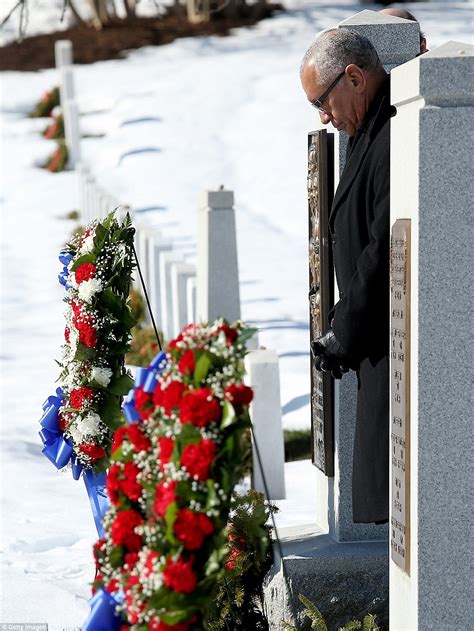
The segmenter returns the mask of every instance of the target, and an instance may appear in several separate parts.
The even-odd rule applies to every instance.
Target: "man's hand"
[[[331,372],[334,379],[341,379],[343,374],[349,371],[349,367],[346,355],[340,344],[336,338],[331,328],[327,333],[313,341],[311,344],[311,349],[315,362],[316,369],[325,372]]]

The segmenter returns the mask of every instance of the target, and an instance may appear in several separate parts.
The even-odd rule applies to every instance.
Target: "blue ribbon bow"
[[[71,443],[65,439],[58,425],[58,416],[59,410],[63,403],[63,399],[62,388],[56,389],[56,396],[50,396],[43,404],[43,415],[40,420],[42,428],[39,433],[44,446],[42,452],[52,463],[58,469],[63,468],[70,460],[73,453],[73,448]]]
[[[123,618],[116,612],[116,608],[123,600],[123,595],[117,593],[115,597],[103,588],[99,588],[89,602],[91,610],[87,619],[82,627],[82,631],[118,631],[124,622]]]
[[[128,424],[138,423],[141,418],[135,406],[134,397],[136,388],[142,387],[145,392],[150,393],[154,392],[156,385],[156,378],[166,366],[167,363],[165,350],[161,352],[153,358],[147,367],[141,367],[137,369],[134,386],[125,398],[122,408]]]

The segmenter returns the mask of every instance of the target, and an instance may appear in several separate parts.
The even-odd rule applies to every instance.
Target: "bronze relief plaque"
[[[407,219],[398,219],[392,228],[390,255],[391,327],[390,389],[391,395],[391,479],[392,502],[391,511],[391,558],[405,573],[410,574],[410,286],[411,264],[411,221]]]
[[[326,129],[308,134],[308,175],[307,179],[309,242],[309,276],[310,342],[321,335],[328,329],[328,314],[333,305],[334,277],[328,227],[329,210],[333,194],[333,136],[327,134]],[[328,476],[334,476],[334,385],[330,374],[317,371],[311,360],[311,417],[312,439],[312,463]]]

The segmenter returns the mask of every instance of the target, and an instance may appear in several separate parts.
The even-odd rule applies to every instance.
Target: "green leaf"
[[[185,423],[182,427],[181,431],[177,437],[177,441],[178,441],[181,448],[189,444],[193,444],[198,443],[201,439],[201,435],[199,429],[190,423]]]
[[[319,609],[307,598],[304,595],[300,594],[299,599],[305,607],[305,613],[307,617],[309,617],[312,622],[311,628],[317,631],[328,631],[327,626]]]
[[[102,421],[107,424],[110,429],[115,430],[123,424],[124,420],[123,414],[121,410],[120,402],[116,396],[109,393],[105,393],[105,400],[102,406],[100,414]]]
[[[113,547],[110,553],[109,558],[111,564],[113,568],[118,568],[122,566],[124,561],[122,547]]]
[[[94,242],[95,249],[99,251],[101,250],[104,244],[107,237],[108,231],[100,222],[97,226],[95,231]]]
[[[118,318],[120,318],[124,309],[124,300],[119,296],[109,287],[102,293],[100,299],[100,303],[106,308],[115,316]]]
[[[223,406],[223,411],[221,423],[221,429],[224,429],[232,425],[238,421],[233,405],[226,399]]]
[[[96,354],[96,350],[88,347],[84,344],[78,343],[75,355],[74,356],[74,361],[86,361],[94,358]]]
[[[363,624],[363,631],[379,631],[379,627],[376,623],[376,615],[370,614],[369,614],[364,617]]]
[[[172,502],[167,508],[165,515],[166,531],[166,540],[173,545],[178,545],[178,541],[174,534],[174,525],[178,512],[178,507],[176,502]]]
[[[194,373],[194,383],[195,387],[199,387],[201,383],[207,376],[209,369],[211,365],[211,359],[207,353],[202,353],[199,357],[196,362]]]
[[[123,396],[127,395],[134,384],[134,380],[127,374],[123,374],[117,379],[112,382],[107,388],[108,391],[115,395]]]
[[[258,332],[258,328],[245,328],[247,329],[243,329],[237,339],[237,343],[246,344],[247,341],[251,338]]]
[[[95,263],[96,259],[96,255],[92,253],[81,256],[81,257],[78,258],[72,266],[70,271],[74,271],[83,264],[86,263]]]
[[[184,622],[189,619],[193,612],[188,609],[182,609],[180,610],[176,610],[171,612],[163,613],[159,613],[160,620],[169,625],[175,625],[181,622]]]

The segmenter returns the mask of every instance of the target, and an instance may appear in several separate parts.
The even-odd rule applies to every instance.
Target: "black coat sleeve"
[[[366,216],[373,217],[369,227],[369,240],[359,255],[356,267],[343,298],[336,304],[334,312],[333,329],[337,339],[348,354],[359,361],[372,354],[383,355],[388,353],[389,347],[388,335],[389,323],[389,234],[390,212],[390,168],[389,155],[386,155],[377,162],[372,183],[373,191],[373,213],[366,212]]]

